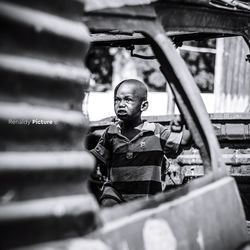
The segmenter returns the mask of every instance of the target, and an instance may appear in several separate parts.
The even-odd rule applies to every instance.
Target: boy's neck
[[[139,118],[139,119],[131,121],[123,121],[123,125],[122,123],[123,129],[127,130],[128,129],[132,129],[138,126],[143,122],[141,118]]]
[[[121,134],[123,135],[130,140],[132,140],[136,135],[140,133],[140,129],[137,127],[142,124],[143,121],[140,118],[139,120],[131,122],[132,121],[123,121],[121,129]]]

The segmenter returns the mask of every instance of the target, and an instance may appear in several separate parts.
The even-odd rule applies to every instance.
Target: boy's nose
[[[125,101],[123,100],[122,99],[119,103],[119,107],[122,106],[122,107],[125,106]]]

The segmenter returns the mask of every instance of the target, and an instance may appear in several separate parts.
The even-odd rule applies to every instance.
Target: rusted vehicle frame
[[[236,36],[242,36],[250,48],[250,20],[249,11],[231,10],[213,7],[210,3],[210,1],[195,1],[191,0],[189,1],[181,0],[179,1],[159,1],[154,4],[154,10],[168,36],[176,43],[189,40],[201,40],[219,37]],[[95,36],[95,31],[92,32],[92,43],[95,45],[108,45],[113,46],[126,45],[126,43],[141,44],[147,44],[148,42],[141,35],[135,34],[133,36],[129,35],[113,35]],[[101,12],[108,14],[109,10]]]
[[[154,7],[156,15],[162,24],[166,33],[176,46],[181,46],[183,41],[192,40],[200,40],[214,38],[236,36],[242,36],[250,49],[250,18],[249,11],[226,9],[213,7],[208,1],[189,1],[182,0],[178,1],[163,1],[155,3]],[[230,145],[230,147],[237,144],[237,148],[241,145],[245,148],[249,137],[247,125],[249,122],[249,117],[247,114],[219,115],[214,115],[210,114],[210,119],[213,123],[215,132],[221,146]],[[132,44],[148,44],[149,40],[139,33],[135,33],[131,35],[122,34],[118,35],[112,34],[96,34],[94,30],[91,37],[93,46],[121,46],[128,47]],[[227,159],[241,153],[236,149],[231,152],[223,151],[223,157],[227,164],[226,169],[228,173],[234,173],[235,164]],[[105,128],[110,122],[100,121],[91,124],[92,130],[99,130]],[[158,122],[168,125],[170,117],[150,117],[149,120]],[[242,176],[236,175],[232,175],[238,180],[248,176],[248,167],[243,167],[241,172]],[[193,169],[194,176],[198,176],[203,170],[203,166],[200,168],[189,165],[187,169]],[[244,163],[248,154],[243,150],[238,164]],[[191,155],[185,155],[180,157],[178,161],[182,161]],[[105,13],[107,14],[110,11],[106,9]],[[246,55],[246,59],[249,59],[249,55]],[[228,134],[231,130],[232,135]],[[234,131],[236,127],[237,125],[237,131]],[[225,125],[226,122],[230,124]]]
[[[72,141],[64,152],[61,139],[71,132],[60,129],[60,140],[55,139],[55,132],[52,136],[57,147],[49,147],[42,135],[40,139],[48,152],[41,153],[35,144],[28,144],[30,153],[5,153],[1,156],[2,176],[4,180],[3,172],[13,176],[21,182],[20,189],[25,188],[33,194],[13,201],[10,194],[0,210],[2,239],[1,244],[2,249],[12,249],[16,247],[26,249],[163,249],[159,247],[151,247],[154,242],[168,250],[171,242],[173,249],[198,249],[236,249],[244,247],[247,243],[246,231],[244,227],[244,215],[237,188],[233,179],[225,176],[223,169],[224,164],[220,152],[218,143],[196,86],[184,63],[175,51],[171,41],[166,36],[153,5],[142,6],[124,7],[84,13],[84,20],[93,33],[103,32],[107,34],[125,36],[116,40],[117,44],[122,40],[127,44],[136,42],[150,44],[161,65],[161,69],[175,93],[177,102],[191,131],[196,144],[200,150],[204,166],[207,171],[212,168],[213,171],[202,178],[196,180],[173,192],[159,194],[148,200],[139,200],[107,210],[100,210],[87,188],[82,186],[82,182],[86,182],[94,162],[87,152],[70,152],[79,148],[83,133],[77,129],[83,126],[80,117],[81,108],[80,101],[75,101],[77,116],[64,117],[72,107],[65,107],[55,121],[65,126],[72,125],[78,139]],[[8,49],[8,53],[21,52],[18,57],[22,63],[24,48],[32,50],[26,55],[36,57],[42,62],[46,54],[51,61],[43,72],[38,72],[44,64],[39,64],[35,71],[20,67],[17,73],[30,75],[38,90],[45,88],[44,94],[51,92],[45,84],[51,79],[60,83],[60,89],[64,89],[68,97],[68,88],[63,88],[63,79],[68,83],[76,81],[76,85],[82,83],[82,74],[69,75],[72,69],[64,66],[62,71],[49,71],[51,65],[58,70],[56,62],[75,64],[77,69],[81,68],[82,58],[78,50],[87,51],[89,35],[83,23],[79,23],[79,11],[83,9],[83,1],[88,7],[88,2],[94,4],[92,0],[83,0],[61,1],[54,5],[48,1],[40,1],[38,5],[35,1],[24,1],[19,5],[14,2],[1,4],[5,9],[0,11],[1,16],[8,25],[15,23],[15,30],[9,29],[11,34],[3,33],[3,42],[11,46],[1,46]],[[34,189],[37,185],[36,181],[30,182],[30,175],[26,176],[27,172],[41,181],[41,172],[51,180],[51,186],[46,182],[42,189]],[[72,190],[68,195],[65,189],[66,177],[71,171],[75,177]],[[11,68],[13,64],[6,64],[6,59],[1,65],[7,73],[6,78],[11,79],[16,68]],[[73,39],[65,48],[72,48],[73,57],[67,55],[61,57],[66,50],[61,46]],[[34,44],[21,43],[25,30]],[[11,112],[2,109],[1,120],[6,121]],[[52,39],[47,40],[48,51],[41,45],[45,35]],[[35,88],[32,88],[31,99],[37,101]],[[38,130],[29,130],[30,137],[37,135]],[[201,208],[213,215],[213,219],[208,218]],[[21,112],[22,117],[29,118],[30,112]],[[39,111],[41,118],[48,117],[48,113]],[[10,98],[18,98],[19,96],[7,91]],[[227,207],[217,205],[220,200],[224,200]],[[156,231],[150,229],[156,222],[159,226]],[[43,97],[45,105],[48,105],[50,98]],[[61,175],[63,180],[62,185],[58,185],[58,179]],[[94,2],[114,3],[123,1],[103,1]],[[194,0],[182,0],[183,3],[194,3]],[[9,139],[11,134],[8,130],[5,137]],[[160,231],[162,238],[154,238]],[[82,92],[77,88],[77,98]],[[57,51],[58,58],[52,55]],[[15,114],[26,110],[19,109]],[[49,112],[51,116],[59,113]],[[7,180],[6,187],[11,190]],[[18,31],[18,40],[14,31]],[[20,82],[20,76],[14,80]],[[208,2],[200,0],[199,4]],[[37,102],[29,104],[36,106]],[[62,152],[56,153],[59,148]],[[171,230],[176,234],[176,239]],[[47,110],[53,110],[50,106]],[[128,3],[132,1],[123,0]],[[21,171],[24,175],[20,176]]]
[[[154,4],[154,9],[150,6],[138,7],[136,12],[136,7],[123,7],[122,11],[118,9],[97,11],[87,13],[84,19],[92,32],[92,41],[94,45],[127,46],[130,44],[146,44],[150,43],[150,36],[157,38],[156,30],[162,28],[157,24],[156,17],[157,16],[165,29],[160,31],[164,34],[164,30],[177,45],[183,41],[198,38],[200,39],[240,35],[242,35],[250,48],[250,19],[249,14],[245,12],[224,10],[211,7],[208,1],[199,1],[199,3],[192,1],[177,1],[178,3],[171,1],[167,1]],[[152,45],[161,65],[162,71],[166,73],[165,75],[173,89],[179,88],[179,92],[188,92],[188,88],[191,86],[188,82],[193,82],[188,72],[185,72],[185,79],[171,79],[176,72],[178,76],[178,70],[174,71],[175,67],[173,67],[173,72],[166,71],[164,67],[168,64],[161,52],[162,48],[156,42],[151,40]],[[176,97],[180,102],[178,106],[182,110],[192,106],[192,95],[184,97]],[[198,147],[201,147],[201,154],[204,153],[202,140],[197,138],[197,133],[193,133]],[[192,121],[186,111],[182,112],[187,122]],[[147,31],[150,35],[143,36],[139,29],[144,30],[145,26]],[[151,28],[149,24],[147,27],[149,20],[157,26]],[[166,55],[170,54],[170,57],[177,55],[172,55],[166,48]],[[105,37],[95,33],[106,33]],[[195,123],[189,124],[191,131]],[[132,26],[135,25],[135,17],[137,17],[137,23],[135,28]],[[178,67],[184,63],[178,62]],[[191,100],[191,103],[187,103],[187,100]],[[107,36],[108,32],[112,36]],[[156,15],[152,14],[154,10]],[[185,90],[185,86],[189,87]],[[138,20],[141,16],[141,21]],[[195,107],[200,106],[195,104]],[[205,160],[204,165],[207,165]],[[106,27],[110,28],[108,31]],[[193,112],[195,115],[197,112]]]
[[[217,171],[222,164],[218,143],[214,135],[212,126],[208,125],[210,123],[203,103],[200,96],[199,91],[192,77],[186,67],[184,62],[178,57],[177,53],[174,49],[170,40],[166,37],[165,32],[161,25],[158,21],[152,6],[140,6],[131,8],[127,7],[123,8],[121,15],[119,9],[100,11],[89,13],[84,17],[84,21],[90,29],[92,33],[114,33],[127,35],[137,33],[143,34],[150,44],[151,44],[161,66],[161,69],[171,86],[175,91],[178,105],[191,131],[196,144],[199,148],[205,165],[207,169],[212,168]]]
[[[160,64],[161,71],[162,71],[175,94],[177,104],[193,136],[195,143],[199,148],[204,168],[206,173],[205,177],[169,194],[161,195],[148,202],[146,201],[137,202],[112,209],[112,211],[103,211],[101,215],[107,226],[94,233],[90,238],[103,237],[111,237],[110,241],[110,245],[117,244],[117,240],[112,235],[117,229],[117,239],[123,234],[128,233],[126,240],[134,237],[129,233],[137,231],[132,227],[139,227],[135,222],[121,223],[121,227],[115,221],[124,216],[129,216],[146,208],[155,208],[166,201],[170,202],[186,194],[192,190],[197,190],[202,187],[219,179],[225,175],[225,167],[220,150],[219,145],[197,88],[192,77],[186,68],[185,63],[178,57],[170,39],[166,36],[166,32],[171,38],[177,46],[181,41],[189,40],[193,37],[208,38],[212,38],[224,36],[242,35],[249,44],[249,25],[243,32],[241,29],[231,32],[227,22],[223,26],[223,20],[213,23],[209,31],[205,29],[209,21],[208,16],[215,17],[214,12],[204,5],[205,17],[202,28],[197,26],[198,20],[194,18],[193,22],[194,28],[185,24],[185,19],[178,25],[178,19],[175,17],[175,24],[170,23],[170,19],[171,9],[165,12],[169,8],[163,3],[158,3],[153,6],[137,6],[89,12],[82,18],[89,28],[92,34],[92,43],[95,45],[123,46],[125,47],[131,44],[150,44]],[[244,23],[248,24],[250,22],[244,12],[242,14]],[[190,7],[185,5],[186,1],[183,1],[184,6],[180,6],[178,16],[183,9]],[[199,6],[194,4],[192,8],[198,11]],[[165,21],[164,29],[159,19]],[[110,220],[114,221],[115,226],[109,225]],[[138,243],[134,242],[134,246],[141,245]],[[139,218],[139,214],[135,216],[135,220]],[[226,18],[230,17],[229,11]],[[181,30],[180,34],[175,31]],[[211,173],[206,172],[212,169]],[[217,206],[218,211],[221,209]],[[204,17],[200,14],[200,18]],[[220,27],[219,31],[216,27]]]
[[[194,3],[196,2],[191,0],[192,4],[186,4],[187,1],[177,1],[177,2],[170,4],[159,3],[155,4],[155,10],[166,32],[174,37],[174,41],[179,42],[191,39],[194,40],[198,39],[199,40],[217,37],[236,36],[238,35],[244,38],[250,49],[250,17],[249,12],[235,11],[226,10],[213,7],[207,3],[202,6]],[[183,18],[176,18],[181,16]]]

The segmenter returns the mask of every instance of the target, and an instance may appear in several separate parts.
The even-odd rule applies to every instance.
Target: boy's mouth
[[[119,115],[126,115],[127,114],[126,110],[118,110],[117,113]]]

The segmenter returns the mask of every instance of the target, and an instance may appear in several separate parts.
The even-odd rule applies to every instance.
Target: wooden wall
[[[247,107],[250,103],[250,63],[245,61],[246,55],[250,53],[246,43],[242,37],[232,37],[234,38],[217,39],[217,50],[215,75],[215,112],[242,112],[247,111]]]

